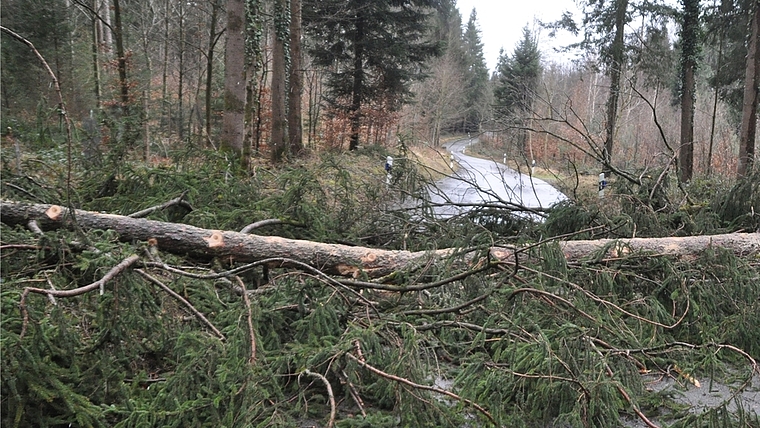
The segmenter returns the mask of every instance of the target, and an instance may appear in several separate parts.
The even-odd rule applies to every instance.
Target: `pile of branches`
[[[197,207],[204,194],[197,190],[193,204],[185,194],[134,210],[129,217],[75,210],[60,206],[2,201],[2,426],[11,426],[299,426],[616,426],[624,424],[686,426],[760,426],[758,414],[746,392],[758,387],[760,345],[760,293],[757,234],[683,238],[704,243],[684,251],[634,240],[571,241],[573,234],[545,239],[537,235],[498,236],[479,224],[440,222],[416,230],[402,214],[366,216],[365,223],[348,221],[361,205],[353,192],[343,194],[357,205],[333,217],[319,217],[309,192],[319,192],[308,172],[293,170],[285,192],[262,192],[261,199],[273,203],[292,197],[302,205],[285,218],[247,223],[245,206],[232,207],[227,221],[218,221],[223,213]],[[729,391],[708,407],[690,405],[678,397],[690,390],[710,391],[715,381]],[[351,234],[329,238],[318,231],[340,217]],[[232,181],[210,200],[226,205],[240,188]],[[117,207],[115,196],[94,198],[89,209]],[[124,174],[117,178],[117,187],[140,192]],[[730,249],[711,244],[747,238]],[[398,262],[385,271],[377,267],[390,259]],[[238,250],[248,248],[256,254],[245,259]],[[175,172],[154,180],[180,180]],[[430,246],[429,235],[437,235],[439,246]],[[346,187],[353,179],[335,174]],[[386,250],[369,244],[385,241]]]

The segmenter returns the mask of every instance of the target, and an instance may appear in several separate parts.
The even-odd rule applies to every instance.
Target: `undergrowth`
[[[716,380],[739,392],[750,387],[760,348],[760,272],[757,258],[740,258],[720,248],[709,249],[693,259],[678,260],[640,253],[606,262],[592,253],[585,262],[568,264],[552,237],[567,234],[572,238],[681,235],[752,229],[759,220],[745,208],[758,200],[757,182],[740,183],[719,192],[712,183],[694,183],[689,204],[674,203],[679,191],[669,188],[661,198],[646,188],[615,187],[617,211],[593,201],[573,201],[555,208],[541,225],[497,211],[482,210],[444,221],[418,217],[393,202],[419,193],[425,181],[411,162],[398,162],[394,184],[386,185],[382,151],[356,154],[327,153],[310,161],[243,171],[217,153],[203,153],[204,159],[153,167],[130,161],[103,172],[74,173],[69,200],[61,184],[66,172],[52,153],[25,160],[23,175],[4,170],[3,198],[38,203],[74,204],[77,208],[126,215],[181,196],[189,203],[151,214],[150,219],[184,223],[210,229],[238,230],[259,220],[280,220],[253,231],[258,234],[393,249],[422,250],[457,247],[464,250],[442,263],[399,271],[385,290],[362,281],[328,278],[311,272],[275,267],[265,274],[256,265],[229,275],[208,276],[237,267],[222,260],[201,260],[152,250],[143,242],[123,242],[111,231],[54,230],[39,235],[21,226],[2,225],[2,401],[0,409],[3,427],[50,426],[166,427],[328,426],[333,403],[336,427],[452,426],[617,426],[642,414],[673,426],[760,426],[757,412],[736,405],[732,397],[699,412],[683,406],[672,393],[650,391],[653,377],[669,378],[685,389]],[[71,289],[95,282],[118,263],[134,253],[142,260],[106,284],[103,291],[53,301],[35,293],[26,296],[27,329],[20,304],[25,287]],[[486,257],[487,247],[532,244],[512,263],[495,263]],[[136,270],[151,274],[204,315],[221,337],[184,304]],[[238,279],[245,285],[250,305],[241,295]],[[480,264],[467,264],[471,253]]]

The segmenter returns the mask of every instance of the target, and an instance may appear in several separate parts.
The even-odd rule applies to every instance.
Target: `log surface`
[[[371,278],[379,278],[401,270],[421,266],[433,259],[445,258],[456,253],[458,249],[445,249],[415,252],[333,244],[269,236],[252,235],[233,231],[211,230],[188,225],[80,210],[75,210],[73,218],[68,209],[54,205],[0,201],[0,220],[8,225],[27,224],[33,220],[43,229],[72,228],[74,217],[78,226],[86,230],[98,229],[115,231],[123,241],[154,241],[160,250],[173,253],[208,258],[215,257],[242,262],[250,262],[273,258],[286,258],[295,260],[332,274],[350,277],[365,276]],[[624,257],[639,252],[677,257],[695,256],[709,248],[724,248],[741,257],[760,255],[760,233],[731,233],[719,235],[681,237],[583,240],[559,242],[559,246],[568,262],[579,262],[594,256],[598,259]],[[493,259],[507,261],[512,260],[515,249],[495,247],[490,252]],[[606,254],[598,254],[602,248],[607,248]]]

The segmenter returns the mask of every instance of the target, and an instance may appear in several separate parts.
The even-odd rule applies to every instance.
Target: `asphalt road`
[[[477,143],[477,138],[458,140],[445,146],[450,151],[456,170],[451,176],[437,182],[430,190],[431,201],[434,205],[436,214],[445,217],[464,213],[475,205],[491,204],[508,208],[547,208],[565,199],[565,195],[545,181],[516,171],[498,162],[469,156],[465,154],[471,144]]]

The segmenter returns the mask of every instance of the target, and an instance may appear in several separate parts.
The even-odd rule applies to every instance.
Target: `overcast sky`
[[[522,29],[527,25],[533,32],[539,32],[539,46],[545,58],[562,61],[562,55],[552,54],[552,48],[572,43],[572,37],[566,34],[558,39],[550,39],[546,30],[541,31],[540,27],[535,23],[536,19],[546,22],[551,22],[559,19],[564,11],[572,11],[577,17],[577,8],[574,0],[456,0],[464,25],[468,22],[472,8],[476,9],[479,28],[481,32],[481,40],[484,45],[484,55],[490,71],[494,71],[501,47],[506,52],[511,55],[522,36]]]

